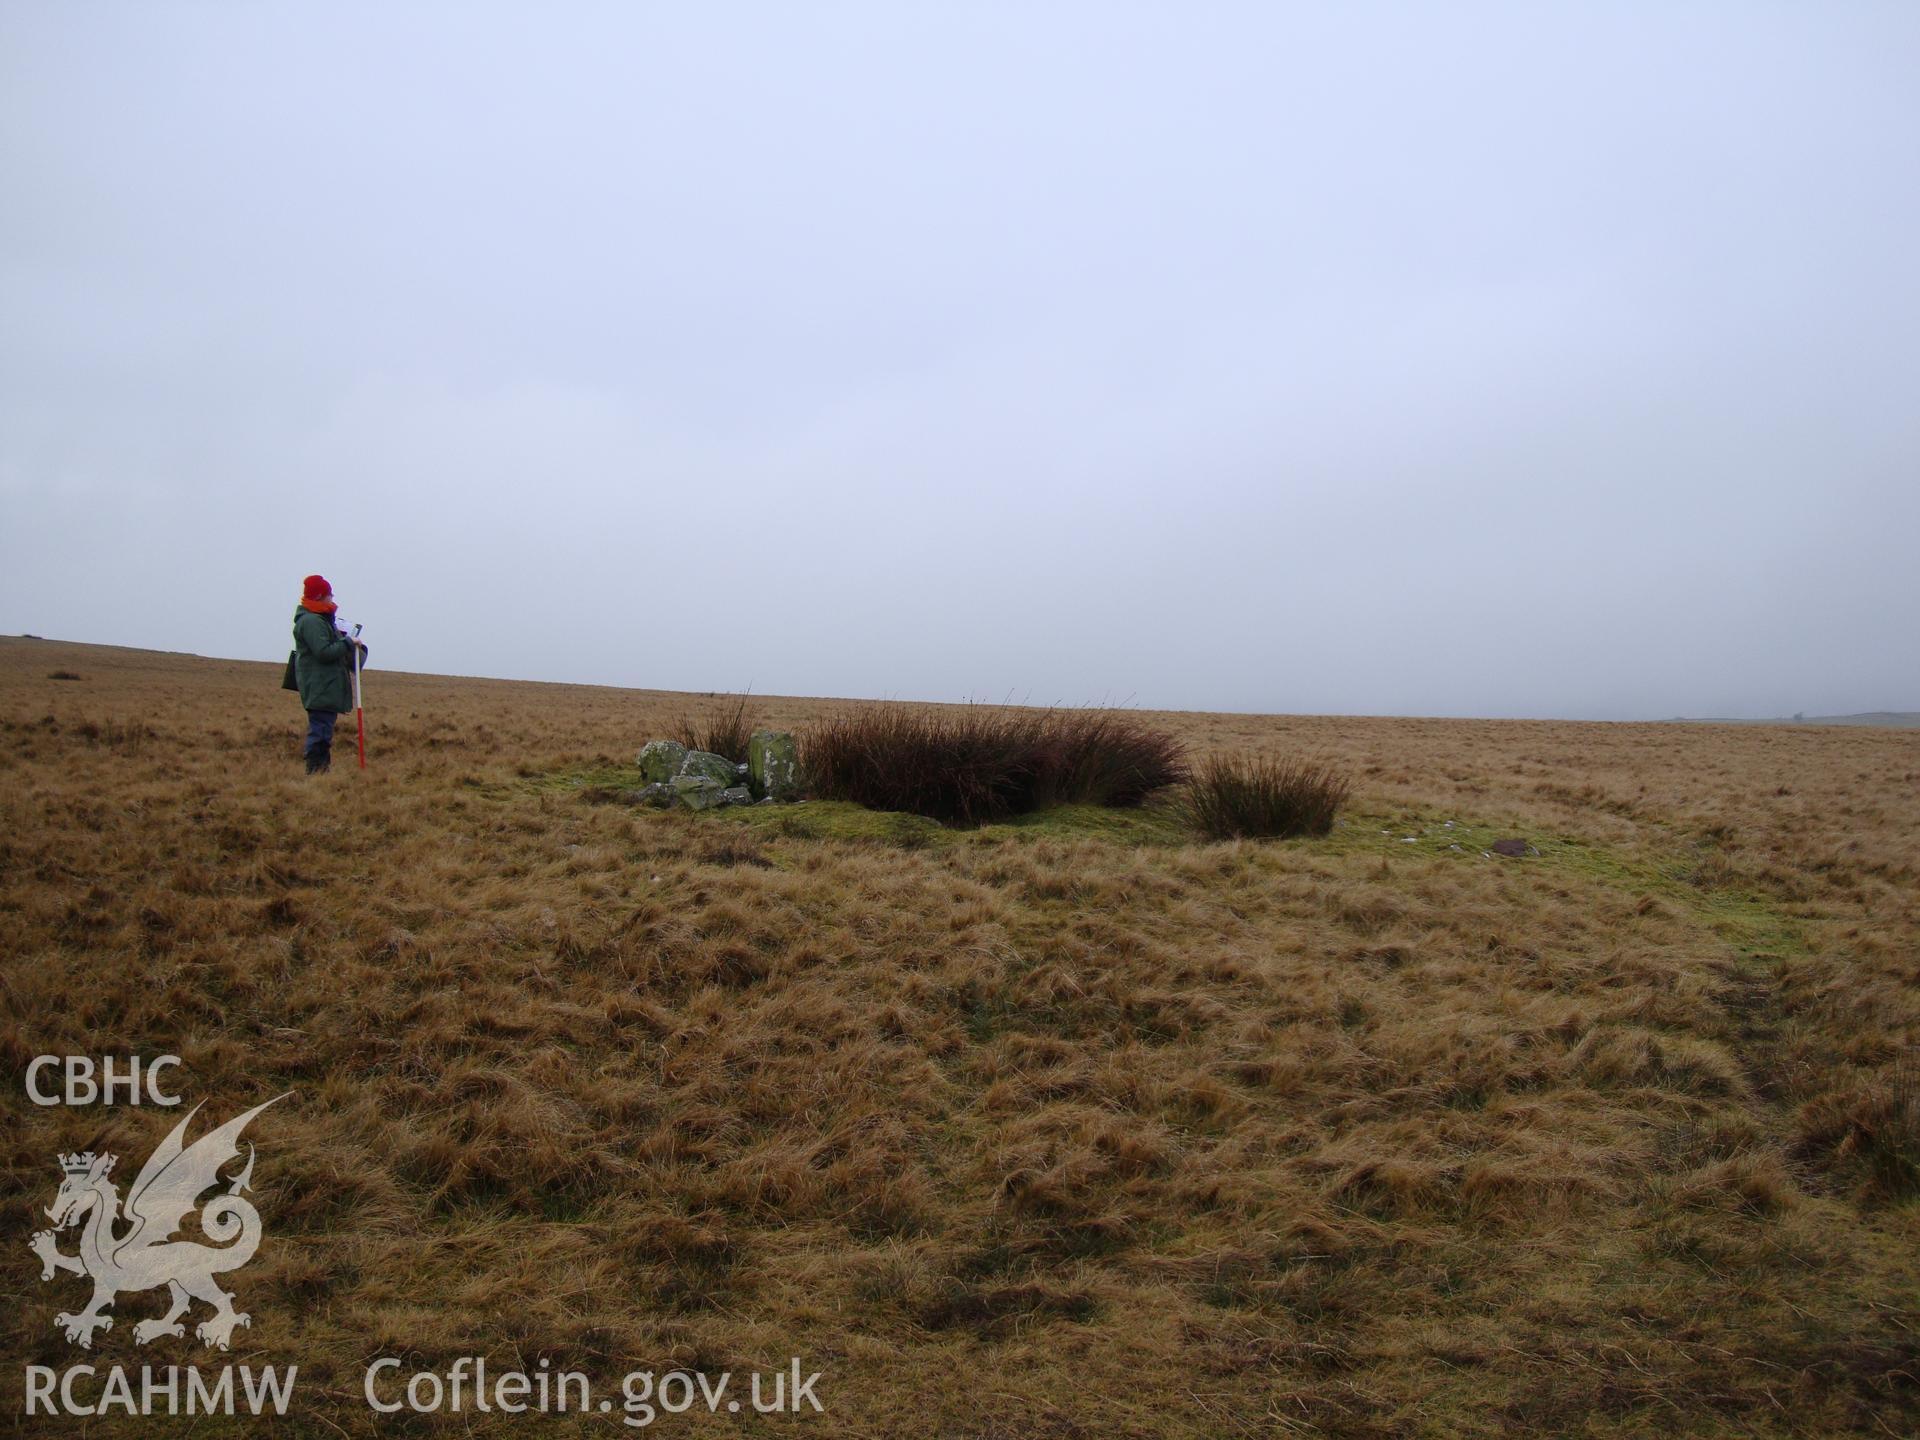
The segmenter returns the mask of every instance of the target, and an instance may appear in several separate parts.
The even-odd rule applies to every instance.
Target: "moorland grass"
[[[301,775],[302,713],[277,687],[280,666],[0,639],[0,1113],[7,1354],[25,1365],[299,1364],[289,1435],[388,1434],[360,1396],[368,1358],[582,1368],[609,1395],[629,1369],[822,1369],[820,1433],[884,1436],[1908,1435],[1920,1432],[1912,1059],[1920,1034],[1920,735],[1890,731],[1150,714],[1196,754],[1321,754],[1354,777],[1354,799],[1324,839],[1198,843],[1163,807],[1058,807],[965,831],[840,804],[678,816],[601,803],[537,777],[613,773],[690,705],[684,695],[377,673],[369,679],[370,768]],[[291,1090],[250,1132],[262,1249],[222,1282],[253,1317],[229,1356],[132,1333],[164,1300],[128,1291],[84,1358],[52,1325],[87,1293],[76,1275],[45,1282],[26,1244],[59,1182],[58,1151],[113,1150],[130,1174],[183,1112],[131,1106],[35,1107],[17,1077],[37,1054],[182,1056],[169,1081],[207,1126]],[[422,1434],[605,1434],[615,1420],[468,1412],[402,1419]],[[799,731],[850,706],[765,696],[766,723]],[[101,1414],[88,1435],[166,1434],[188,1422]],[[1485,853],[1504,835],[1534,842],[1521,859]],[[734,1433],[731,1421],[687,1418],[684,1433]]]

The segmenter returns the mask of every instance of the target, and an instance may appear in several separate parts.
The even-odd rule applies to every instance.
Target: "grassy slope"
[[[289,1087],[299,1100],[257,1138],[266,1245],[234,1283],[255,1318],[235,1357],[302,1366],[302,1412],[285,1433],[372,1434],[358,1379],[370,1356],[551,1358],[610,1379],[630,1367],[773,1368],[794,1352],[822,1371],[831,1434],[1907,1434],[1919,1427],[1915,1206],[1900,1168],[1915,1041],[1920,742],[1910,732],[1168,716],[1200,748],[1307,749],[1340,757],[1360,782],[1349,821],[1324,843],[1193,845],[1168,815],[1072,811],[966,834],[826,805],[687,818],[605,803],[634,748],[685,708],[683,696],[381,674],[373,680],[375,768],[300,778],[297,711],[266,666],[0,640],[7,1071],[39,1052],[182,1054],[181,1090],[220,1118]],[[71,1276],[43,1288],[24,1242],[56,1184],[56,1149],[147,1150],[176,1117],[151,1110],[34,1110],[13,1081],[4,1090],[8,1348],[27,1362],[70,1363],[50,1316],[80,1299]],[[94,1363],[200,1359],[177,1341],[137,1351],[129,1330],[157,1297],[128,1296]],[[686,1418],[672,1433],[755,1433],[749,1422]],[[769,699],[768,719],[800,722],[825,702]],[[1486,858],[1501,835],[1530,838],[1537,857]]]

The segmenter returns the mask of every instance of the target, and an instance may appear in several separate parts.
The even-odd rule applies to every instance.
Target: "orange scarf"
[[[313,613],[328,616],[333,615],[337,609],[337,603],[331,599],[316,601],[303,598],[300,602],[303,608]]]

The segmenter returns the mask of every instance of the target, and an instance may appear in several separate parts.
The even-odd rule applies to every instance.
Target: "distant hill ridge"
[[[1920,711],[1874,711],[1847,715],[1744,718],[1675,716],[1665,722],[1624,722],[1629,723],[1656,723],[1752,725],[1808,725],[1920,729]],[[17,641],[160,660],[184,659],[270,666],[277,676],[282,662],[202,655],[193,652],[164,650],[55,639],[29,633],[0,636],[0,648]],[[510,677],[449,675],[436,672],[417,672],[420,678],[447,680],[475,679],[511,684],[549,685],[639,691],[645,687],[586,682],[515,680]],[[1164,714],[1215,714],[1254,713],[1167,710]],[[1582,721],[1575,717],[1556,717],[1574,723],[1616,723],[1597,721]],[[1370,718],[1391,719],[1440,718],[1411,716],[1386,716]],[[385,676],[416,672],[384,671]],[[1453,719],[1496,718],[1457,716]],[[649,693],[670,694],[684,693],[663,691]]]
[[[1837,716],[1811,716],[1799,715],[1766,719],[1735,719],[1708,717],[1675,717],[1679,723],[1759,725],[1813,725],[1906,728],[1920,728],[1920,712],[1879,711]]]

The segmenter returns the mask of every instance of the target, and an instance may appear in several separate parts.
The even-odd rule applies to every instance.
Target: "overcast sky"
[[[302,574],[323,571],[383,667],[683,689],[1286,711],[1646,718],[1920,707],[1920,4],[1893,3],[1289,4],[91,4],[0,4],[0,631],[279,661]]]

